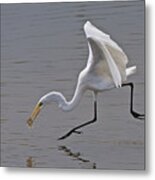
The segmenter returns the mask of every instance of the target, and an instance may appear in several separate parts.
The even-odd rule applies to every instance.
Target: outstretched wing
[[[116,86],[117,87],[121,86],[122,82],[122,80],[125,80],[126,79],[125,68],[126,70],[126,65],[128,61],[126,54],[123,51],[110,37],[110,36],[101,31],[94,26],[88,21],[87,21],[84,26],[84,30],[88,41],[89,55],[88,59],[88,63],[87,65],[92,69],[97,67],[101,69],[97,64],[101,64],[101,61],[106,61],[103,63],[105,66],[104,68],[103,66],[103,72],[107,71],[107,74],[110,73]],[[108,65],[107,67],[106,64]]]

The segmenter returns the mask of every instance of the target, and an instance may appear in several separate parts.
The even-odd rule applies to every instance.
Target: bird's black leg
[[[98,102],[94,101],[94,118],[91,120],[78,126],[77,126],[69,131],[68,133],[58,139],[59,140],[65,139],[65,138],[69,137],[72,133],[76,133],[80,134],[82,132],[76,130],[79,129],[90,124],[94,123],[97,119],[97,103]]]
[[[134,111],[133,108],[133,97],[134,85],[131,81],[130,83],[126,83],[122,84],[122,87],[127,86],[129,86],[131,88],[130,101],[130,112],[133,116],[135,118],[140,119],[144,119],[145,115],[146,114],[140,114]]]

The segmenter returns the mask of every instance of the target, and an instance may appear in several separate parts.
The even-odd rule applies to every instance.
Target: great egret
[[[86,66],[79,75],[77,84],[75,92],[73,97],[71,101],[67,101],[65,97],[59,92],[52,91],[40,98],[31,115],[27,122],[29,126],[32,126],[33,122],[36,118],[41,109],[52,102],[56,102],[60,108],[64,111],[69,111],[73,110],[80,100],[83,93],[88,89],[92,91],[94,96],[94,116],[92,120],[82,124],[72,129],[68,133],[58,139],[65,139],[73,133],[82,133],[76,130],[78,129],[95,122],[97,119],[97,94],[102,91],[125,86],[129,86],[131,88],[130,111],[134,118],[143,119],[145,115],[137,113],[133,109],[133,96],[134,84],[131,82],[127,82],[126,77],[136,72],[136,66],[131,66],[133,67],[126,68],[126,64],[128,63],[128,59],[124,51],[120,48],[118,44],[111,39],[110,36],[101,31],[88,21],[84,25],[84,30],[88,43],[89,54],[88,61]]]

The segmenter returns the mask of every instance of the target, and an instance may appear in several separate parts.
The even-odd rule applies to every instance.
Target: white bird
[[[132,74],[136,72],[136,66],[131,66],[133,67],[126,68],[126,64],[128,63],[128,59],[122,48],[120,48],[118,44],[111,39],[109,35],[101,31],[91,23],[88,20],[84,25],[84,31],[88,42],[88,46],[89,52],[88,61],[86,66],[79,75],[74,95],[71,101],[67,101],[65,97],[59,92],[53,91],[45,95],[39,100],[27,122],[29,126],[32,126],[33,122],[36,118],[41,109],[52,102],[56,102],[60,108],[64,111],[70,111],[74,109],[78,104],[84,92],[89,89],[93,92],[94,98],[94,116],[92,120],[78,126],[69,131],[69,132],[60,138],[58,139],[64,139],[69,136],[73,133],[81,133],[77,129],[92,123],[97,120],[97,93],[105,90],[109,90],[113,88],[118,88],[123,86],[127,86],[131,87],[131,91],[130,110],[131,113],[135,118],[142,119],[144,118],[144,114],[136,113],[133,109],[133,91],[134,87],[133,82],[127,83],[127,77]]]

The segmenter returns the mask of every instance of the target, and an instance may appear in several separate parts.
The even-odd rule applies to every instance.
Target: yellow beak
[[[32,127],[32,125],[34,121],[38,115],[41,109],[42,106],[39,102],[35,107],[31,115],[27,121],[28,126],[31,127]]]

